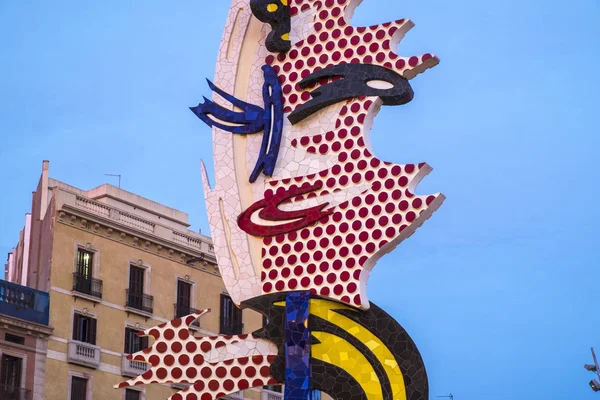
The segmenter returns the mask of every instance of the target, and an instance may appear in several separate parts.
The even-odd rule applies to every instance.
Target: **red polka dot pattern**
[[[284,96],[284,112],[289,113],[309,98],[308,94],[313,88],[302,90],[297,85],[302,79],[314,72],[329,66],[346,63],[360,63],[377,65],[396,71],[409,80],[440,62],[437,57],[431,54],[425,54],[421,56],[401,57],[394,50],[406,32],[414,26],[411,20],[405,19],[367,27],[354,27],[346,21],[346,11],[352,0],[291,0],[290,7],[292,18],[300,11],[312,7],[314,11],[314,32],[305,39],[294,44],[289,52],[268,56],[266,62],[274,67],[279,76]]]
[[[308,290],[350,305],[367,309],[369,305],[365,290],[369,272],[378,258],[390,251],[419,227],[443,201],[443,195],[418,196],[413,193],[418,183],[432,169],[424,163],[417,165],[398,165],[381,161],[371,153],[365,142],[365,127],[376,113],[377,107],[373,98],[362,97],[347,101],[336,120],[335,129],[318,135],[309,134],[293,139],[292,146],[313,154],[337,157],[337,164],[316,174],[269,182],[264,195],[304,186],[321,184],[323,189],[293,199],[297,202],[354,188],[363,188],[362,193],[342,203],[331,206],[332,213],[313,226],[272,238],[263,238],[262,290],[264,294],[296,290]],[[357,63],[374,64],[393,70],[409,79],[438,63],[438,59],[429,53],[419,57],[401,57],[395,53],[395,48],[403,36],[414,24],[406,19],[368,27],[354,27],[345,20],[346,12],[352,0],[292,0],[290,4],[292,16],[312,8],[314,12],[314,32],[295,44],[288,53],[267,56],[266,60],[278,73],[284,95],[284,112],[289,113],[309,98],[308,94],[315,86],[303,91],[298,84],[301,79],[320,69],[343,63]]]
[[[228,354],[222,362],[207,362],[208,353],[225,345],[247,341],[255,341],[260,339],[252,335],[247,335],[204,337],[196,337],[190,334],[189,327],[195,320],[211,310],[205,310],[199,313],[186,316],[144,331],[141,335],[154,337],[154,346],[126,357],[129,359],[148,363],[153,366],[142,375],[118,384],[118,388],[140,385],[155,384],[187,383],[191,386],[173,395],[170,399],[199,399],[214,400],[232,393],[252,387],[279,384],[270,374],[270,364],[276,359],[276,353],[271,353],[241,357],[237,354]],[[258,348],[253,342],[248,348]],[[171,352],[160,350],[164,348],[171,349]],[[252,375],[251,383],[246,377]]]

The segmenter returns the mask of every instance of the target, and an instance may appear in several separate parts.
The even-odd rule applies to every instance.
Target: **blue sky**
[[[581,366],[590,361],[589,346],[600,346],[600,317],[598,313],[600,212],[596,204],[600,174],[595,162],[600,143],[597,132],[600,104],[598,65],[600,4],[595,0],[553,1],[543,0],[485,2],[473,0],[412,2],[396,0],[365,0],[355,13],[354,25],[369,25],[407,16],[417,24],[398,48],[401,55],[434,52],[441,58],[441,64],[412,81],[416,99],[405,107],[385,107],[377,118],[370,138],[379,158],[402,164],[426,161],[435,168],[419,187],[422,194],[441,191],[449,199],[417,233],[377,265],[369,283],[370,298],[403,324],[420,348],[429,373],[432,398],[452,392],[458,400],[600,399],[586,384],[594,377]],[[13,0],[0,2],[0,183],[0,253],[6,254],[16,242],[45,158],[49,159],[52,177],[86,189],[108,182],[117,184],[106,173],[123,174],[122,188],[189,213],[193,228],[209,233],[198,166],[201,158],[211,164],[210,132],[186,107],[196,105],[208,91],[204,77],[212,77],[229,1],[98,1],[94,2]]]

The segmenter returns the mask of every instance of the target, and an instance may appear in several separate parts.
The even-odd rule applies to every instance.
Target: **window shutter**
[[[140,338],[141,346],[140,350],[142,350],[149,347],[149,341],[147,336],[145,336]]]
[[[89,334],[89,343],[93,345],[96,345],[96,336],[97,320],[94,318],[90,318],[89,321],[90,321]]]
[[[231,301],[232,312],[233,320],[233,324],[235,327],[235,329],[239,329],[241,327],[242,321],[242,310],[239,308]]]
[[[73,319],[73,332],[72,339],[75,340],[80,340],[79,335],[80,315],[77,313],[75,313]]]
[[[132,353],[130,352],[131,346],[131,342],[130,340],[131,332],[130,328],[125,328],[125,342],[124,353],[128,354]]]

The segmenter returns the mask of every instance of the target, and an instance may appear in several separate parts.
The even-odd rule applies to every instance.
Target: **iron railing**
[[[85,294],[100,299],[102,298],[102,288],[103,284],[102,280],[97,279],[86,276],[78,272],[73,272],[73,291]]]
[[[39,324],[48,325],[49,321],[49,297],[48,293],[40,291],[16,284],[6,281],[0,280],[0,313]]]
[[[151,314],[153,313],[153,296],[133,291],[126,289],[126,307],[142,311]]]
[[[220,318],[220,334],[227,335],[238,335],[243,333],[244,324],[238,321],[232,320],[230,319]]]
[[[5,385],[0,385],[0,399],[5,400],[31,400],[31,391],[27,389]]]
[[[198,313],[200,311],[199,310],[186,305],[178,304],[180,303],[175,303],[174,306],[174,314],[175,318],[179,318],[192,314]],[[195,327],[199,327],[199,320],[197,319],[190,325]]]

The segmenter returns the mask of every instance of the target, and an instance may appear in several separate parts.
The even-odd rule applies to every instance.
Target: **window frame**
[[[90,278],[98,279],[100,270],[100,251],[92,246],[91,243],[86,243],[84,244],[80,243],[76,243],[75,248],[73,272],[78,272],[78,254],[80,250],[86,252],[91,253],[92,255],[91,275]]]
[[[95,346],[98,346],[98,330],[97,332],[98,324],[98,320],[96,315],[88,312],[84,312],[83,310],[73,309],[71,321],[71,340],[80,342]],[[74,337],[75,335],[76,319],[84,318],[88,318],[93,321],[94,321],[89,328],[88,336],[89,334],[93,338],[92,342],[78,339]]]
[[[21,367],[20,388],[24,389],[26,384],[27,370],[27,354],[5,349],[0,349],[0,371],[3,367],[1,362],[4,355],[21,359]]]
[[[71,400],[72,391],[72,387],[73,377],[84,379],[86,380],[86,400],[92,400],[93,388],[93,375],[72,370],[70,370],[69,373],[68,381],[67,396],[67,400]]]
[[[243,333],[244,326],[243,321],[243,314],[242,310],[237,307],[229,294],[225,293],[220,293],[220,309],[219,316],[220,320],[219,325],[219,334],[224,334],[229,335],[233,333],[229,332],[222,332],[224,331],[223,327],[228,326],[232,328],[238,326],[241,328],[241,332],[239,334]],[[231,318],[225,318],[224,314],[225,308],[226,303],[229,303],[231,307]],[[233,323],[227,325],[223,322],[229,320]],[[235,317],[239,316],[239,320]],[[238,322],[237,324],[234,322]]]
[[[131,273],[130,271],[132,266],[144,269],[143,286],[143,294],[151,295],[151,265],[145,263],[141,260],[129,260],[126,273],[127,279],[127,283],[126,288],[130,291],[130,281]]]
[[[145,388],[129,387],[128,388],[124,388],[122,392],[122,400],[126,400],[127,399],[126,395],[128,390],[136,392],[138,392],[140,396],[139,399],[140,400],[146,400],[146,392]]]
[[[149,347],[149,340],[148,336],[140,337],[140,349],[133,351],[129,351],[128,347],[132,348],[130,340],[128,340],[128,332],[143,332],[144,329],[131,326],[129,324],[125,326],[124,345],[124,354],[132,354],[145,348]]]

